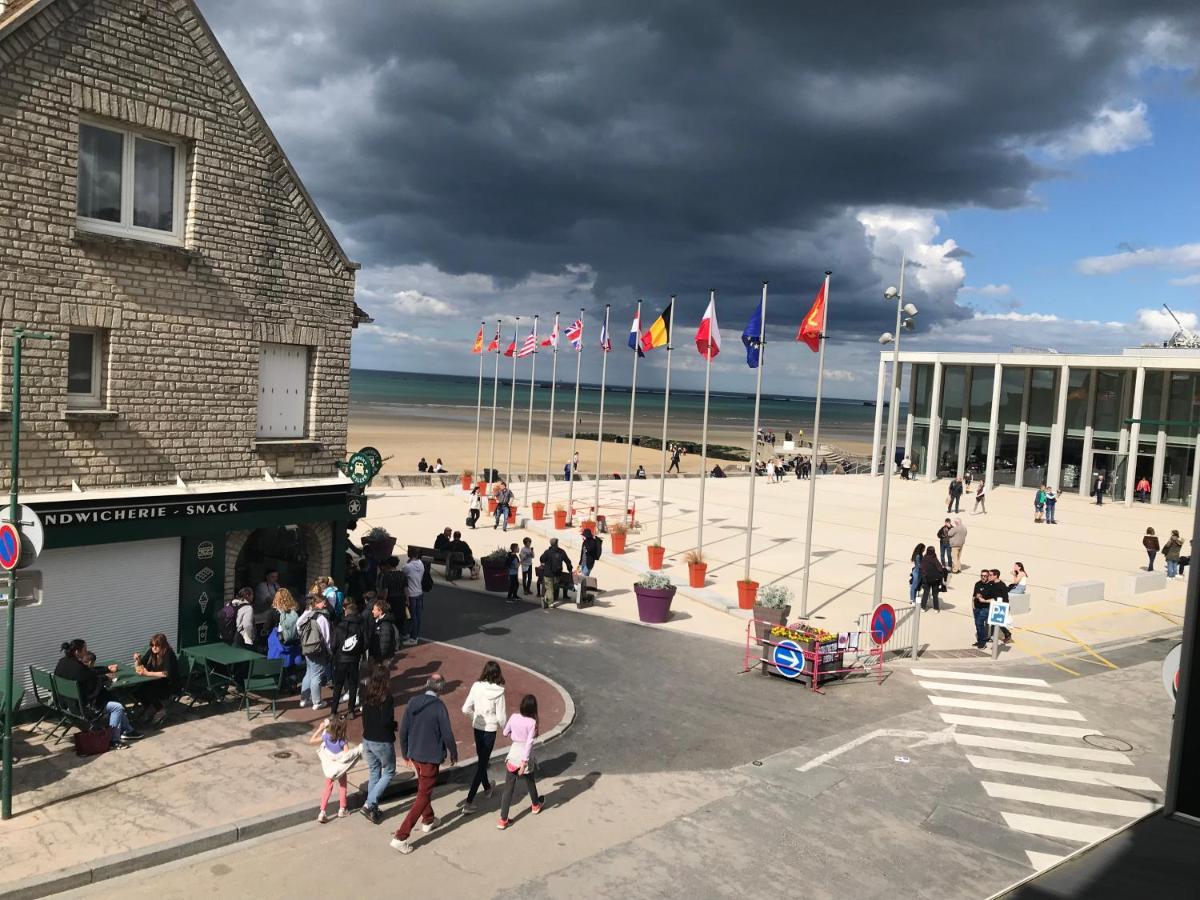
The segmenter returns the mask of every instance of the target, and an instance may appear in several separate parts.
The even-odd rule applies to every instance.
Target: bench
[[[453,581],[462,577],[461,573],[465,563],[465,558],[461,552],[446,553],[445,551],[437,551],[432,548],[415,545],[408,545],[407,552],[410,557],[414,555],[423,560],[428,560],[432,564],[443,564],[446,581]]]
[[[1167,587],[1167,579],[1164,571],[1141,571],[1129,576],[1125,582],[1125,592],[1132,595],[1162,590]]]
[[[1087,580],[1066,583],[1059,585],[1056,592],[1055,602],[1060,605],[1068,606],[1104,600],[1105,588],[1104,582],[1099,580]]]

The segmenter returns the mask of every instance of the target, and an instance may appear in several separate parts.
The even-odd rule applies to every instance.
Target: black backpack
[[[421,586],[423,594],[428,593],[434,588],[434,583],[432,575],[430,563],[423,561],[423,573],[421,581]]]
[[[233,644],[237,635],[236,620],[237,608],[232,605],[226,605],[221,608],[217,615],[217,627],[219,636],[222,642]]]
[[[603,540],[599,536],[593,537],[593,549],[594,557],[593,562],[598,560],[601,558],[603,551]]]

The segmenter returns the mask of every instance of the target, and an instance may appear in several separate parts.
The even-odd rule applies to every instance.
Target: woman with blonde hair
[[[285,688],[290,689],[295,676],[292,670],[304,665],[297,625],[299,617],[298,604],[294,597],[287,588],[281,587],[277,591],[273,600],[268,622],[267,659],[282,659],[284,670],[283,676]]]

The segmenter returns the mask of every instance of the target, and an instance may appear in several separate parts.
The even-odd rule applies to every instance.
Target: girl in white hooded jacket
[[[505,700],[505,683],[499,664],[490,659],[484,666],[479,679],[472,686],[462,709],[463,713],[472,717],[477,757],[476,770],[462,810],[465,815],[474,812],[473,802],[479,787],[483,788],[486,796],[490,797],[493,787],[488,777],[488,764],[495,745],[497,733],[507,719]]]

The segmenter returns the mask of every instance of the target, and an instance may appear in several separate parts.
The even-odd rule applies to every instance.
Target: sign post
[[[6,650],[3,685],[4,709],[2,748],[2,778],[0,782],[0,819],[7,820],[12,817],[12,732],[14,712],[14,639],[17,581],[15,566],[19,560],[19,519],[20,505],[18,501],[21,377],[21,361],[23,342],[27,339],[50,340],[52,335],[36,332],[27,332],[23,326],[17,325],[12,331],[11,447],[10,470],[9,526],[17,530],[17,546],[12,566],[7,566],[8,595],[11,599],[7,606]]]
[[[1009,623],[1010,607],[1009,602],[996,600],[990,603],[988,614],[988,622],[991,627],[992,645],[992,660],[998,659],[1000,642],[998,633],[1000,628],[1007,627]]]

